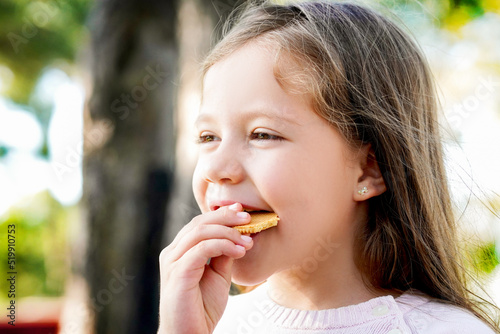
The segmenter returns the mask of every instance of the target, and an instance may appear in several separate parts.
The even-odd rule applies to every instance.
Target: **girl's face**
[[[200,141],[199,158],[193,178],[193,189],[198,204],[203,213],[238,201],[247,209],[275,211],[280,217],[279,225],[255,235],[253,248],[242,258],[233,263],[233,281],[243,285],[258,284],[275,273],[285,270],[300,270],[302,266],[313,267],[308,261],[315,261],[313,269],[307,275],[321,272],[322,266],[330,266],[342,257],[351,256],[355,228],[357,202],[353,198],[358,188],[358,182],[362,172],[358,165],[356,156],[336,130],[313,111],[308,97],[303,95],[292,95],[283,90],[273,75],[273,61],[275,53],[255,42],[250,42],[210,68],[205,78],[202,104],[196,126]]]

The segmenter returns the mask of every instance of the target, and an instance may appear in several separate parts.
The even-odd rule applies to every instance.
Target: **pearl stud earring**
[[[368,192],[368,188],[365,186],[360,190],[358,192],[359,195],[363,195],[367,193]]]

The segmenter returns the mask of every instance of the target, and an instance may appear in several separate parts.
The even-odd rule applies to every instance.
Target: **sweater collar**
[[[374,298],[362,303],[333,309],[319,310],[301,310],[289,308],[279,305],[270,298],[268,293],[269,285],[266,283],[257,288],[255,292],[262,295],[262,308],[267,318],[277,326],[292,329],[313,329],[315,330],[336,329],[356,326],[365,323],[382,321],[389,318],[399,317],[404,313],[415,307],[427,302],[426,298],[418,294],[414,294],[406,293],[396,298],[389,295]]]

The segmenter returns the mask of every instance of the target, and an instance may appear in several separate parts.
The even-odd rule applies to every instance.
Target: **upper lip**
[[[268,207],[262,207],[246,204],[242,201],[230,200],[216,200],[208,202],[210,211],[214,211],[223,206],[227,206],[231,205],[235,203],[240,203],[242,206],[244,210],[261,211],[270,211],[272,210]]]

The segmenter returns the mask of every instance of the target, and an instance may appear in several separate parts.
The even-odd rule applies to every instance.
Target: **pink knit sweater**
[[[495,333],[489,327],[467,311],[431,300],[422,294],[415,294],[406,293],[396,298],[389,296],[378,297],[360,304],[333,309],[314,311],[308,311],[292,309],[278,305],[267,296],[268,283],[265,283],[249,293],[241,295],[230,297],[224,314],[213,334],[259,334],[263,333],[284,334],[321,334],[325,333],[360,334],[382,333],[387,334],[407,334],[411,333],[440,334],[463,334],[467,333],[480,334],[486,334]]]

